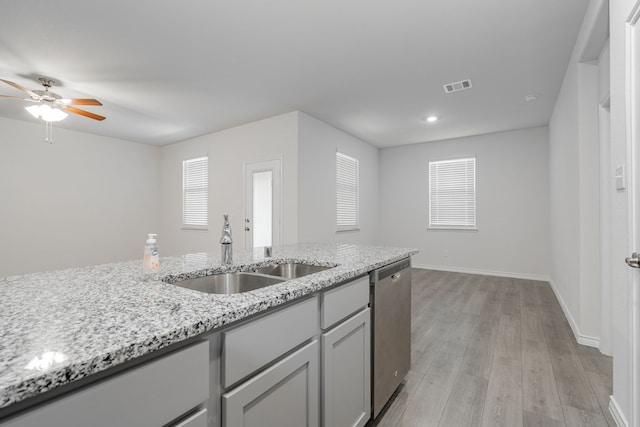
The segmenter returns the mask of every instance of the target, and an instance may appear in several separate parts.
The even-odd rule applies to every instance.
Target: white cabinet
[[[204,341],[174,352],[77,390],[27,412],[0,423],[1,427],[79,427],[84,426],[101,427],[126,426],[155,427],[165,425],[198,407],[209,397],[209,344]],[[182,424],[189,427],[202,425],[195,422],[191,424]],[[206,411],[204,417],[206,423]]]
[[[327,329],[368,305],[369,301],[369,284],[368,275],[340,285],[330,290],[322,292],[321,297],[321,326],[323,330]]]
[[[314,340],[256,376],[223,395],[222,401],[223,413],[223,427],[318,427],[318,408],[319,404],[318,393],[318,377],[319,373],[318,358],[318,341]]]
[[[227,391],[222,397],[222,427],[316,427],[321,424],[325,427],[363,427],[370,418],[371,398],[371,379],[369,287],[368,277],[361,277],[319,293],[320,303],[317,296],[289,306],[222,332],[222,382]]]
[[[318,330],[318,298],[314,296],[243,324],[222,333],[222,380],[224,388],[228,388],[274,361],[316,335]]]
[[[323,328],[330,328],[321,335],[322,349],[322,423],[324,427],[363,427],[369,419],[371,414],[371,351],[370,310],[367,306],[369,301],[369,287],[368,276],[337,287],[322,294],[321,316]]]
[[[369,420],[371,400],[370,391],[370,310],[367,308],[330,331],[322,335],[323,399],[323,426],[328,427],[362,427]]]
[[[318,297],[314,296],[239,325],[222,332],[221,367],[222,385],[226,391],[222,396],[222,427],[253,427],[319,427],[319,344],[317,339],[319,328]]]

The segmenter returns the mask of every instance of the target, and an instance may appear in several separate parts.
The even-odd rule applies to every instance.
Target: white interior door
[[[245,221],[244,225],[245,239],[245,248],[280,245],[281,239],[281,159],[275,159],[266,161],[251,163],[245,163]]]
[[[626,110],[628,152],[630,157],[631,178],[630,183],[630,225],[631,235],[629,252],[634,252],[626,261],[631,266],[629,283],[630,287],[630,329],[629,333],[630,347],[630,368],[631,380],[629,426],[635,426],[640,425],[640,265],[640,257],[635,253],[640,253],[640,25],[640,0],[635,6],[627,22],[626,35],[626,68],[627,106]]]

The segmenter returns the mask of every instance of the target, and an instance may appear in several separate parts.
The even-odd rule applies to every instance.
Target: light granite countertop
[[[224,272],[247,271],[260,266],[294,261],[338,267],[243,294],[222,295],[207,294],[174,286],[159,280],[142,281],[141,260],[0,278],[0,414],[13,404],[136,358],[287,302],[417,253],[416,249],[348,245],[299,244],[273,248],[272,258],[264,258],[262,250],[235,250],[233,266],[221,266],[219,252],[161,258],[160,277],[167,282]]]

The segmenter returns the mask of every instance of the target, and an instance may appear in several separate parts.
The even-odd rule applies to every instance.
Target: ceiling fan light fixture
[[[26,107],[25,108],[30,114],[36,118],[40,118],[47,122],[51,122],[60,121],[66,118],[68,114],[61,110],[57,108],[53,108],[48,105],[44,104],[39,104]]]

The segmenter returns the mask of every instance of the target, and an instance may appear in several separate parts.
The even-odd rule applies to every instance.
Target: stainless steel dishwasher
[[[411,268],[410,257],[370,272],[370,302],[372,317],[372,418],[375,419],[408,373],[411,361]]]

